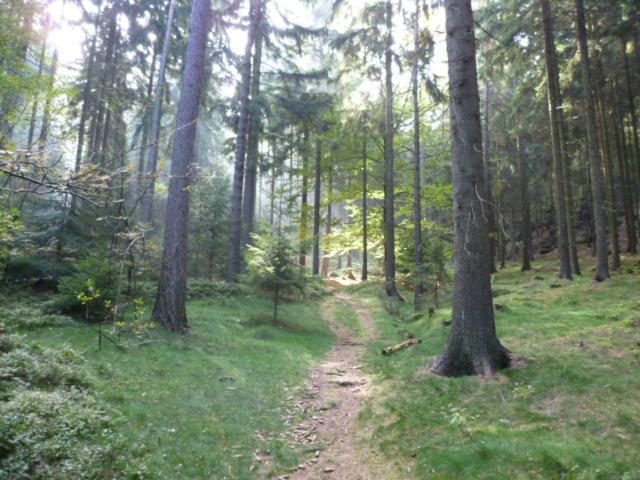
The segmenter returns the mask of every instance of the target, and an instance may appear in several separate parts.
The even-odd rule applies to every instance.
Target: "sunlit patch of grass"
[[[480,479],[549,478],[598,479],[640,478],[640,374],[640,333],[639,274],[616,273],[609,282],[596,283],[591,279],[589,258],[583,267],[589,274],[570,282],[557,280],[554,260],[535,263],[537,271],[521,272],[516,264],[494,276],[493,289],[500,291],[494,302],[507,308],[495,313],[500,339],[511,351],[528,359],[527,366],[506,370],[489,381],[473,377],[448,379],[430,375],[426,370],[446,342],[450,328],[442,324],[451,314],[449,305],[408,325],[380,308],[380,299],[366,290],[356,293],[364,303],[374,308],[382,336],[368,353],[374,376],[384,394],[372,402],[361,418],[376,424],[376,437],[383,451],[400,464],[411,468],[412,478],[445,479]],[[400,341],[408,327],[424,342],[387,358],[378,354],[380,346]],[[410,304],[402,307],[408,318],[412,309]],[[626,258],[626,263],[634,266],[638,259]]]
[[[321,316],[319,304],[286,304],[281,311],[281,321],[276,326],[270,321],[271,301],[261,297],[229,297],[226,302],[194,301],[187,306],[191,328],[187,336],[168,335],[159,329],[153,333],[153,342],[119,351],[107,342],[98,352],[95,332],[85,328],[44,328],[27,332],[28,341],[55,347],[67,343],[83,353],[87,368],[96,376],[96,389],[127,418],[122,432],[131,444],[145,452],[147,464],[154,479],[258,478],[269,474],[270,469],[281,471],[297,464],[297,455],[280,436],[284,429],[285,401],[307,377],[310,368],[322,359],[335,339]],[[271,466],[264,469],[256,459],[256,450]]]

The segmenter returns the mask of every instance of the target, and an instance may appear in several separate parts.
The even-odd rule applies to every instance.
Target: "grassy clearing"
[[[106,342],[98,352],[96,333],[77,324],[26,330],[22,331],[29,342],[57,348],[68,345],[83,355],[86,367],[96,379],[96,390],[122,413],[125,422],[118,427],[132,447],[141,452],[153,479],[257,478],[270,474],[268,470],[260,471],[254,452],[259,451],[273,469],[282,470],[297,464],[297,456],[279,436],[283,429],[284,401],[307,375],[310,367],[322,360],[335,338],[321,318],[318,304],[290,304],[283,307],[280,325],[271,325],[271,300],[258,297],[235,297],[223,302],[200,300],[189,303],[190,333],[184,336],[171,336],[156,331],[153,343],[132,347],[123,353]]]
[[[368,359],[384,394],[364,412],[363,421],[376,423],[376,434],[384,451],[405,468],[410,465],[410,478],[448,479],[472,478],[477,479],[513,478],[640,479],[640,343],[640,268],[637,258],[627,258],[622,272],[607,282],[596,285],[588,275],[569,283],[556,278],[554,262],[536,262],[536,271],[523,273],[514,265],[497,274],[494,279],[495,303],[503,306],[497,314],[497,327],[502,341],[510,350],[530,360],[525,367],[509,370],[489,381],[473,378],[446,379],[429,375],[426,370],[445,343],[450,327],[441,325],[450,315],[450,306],[445,305],[432,317],[411,322],[401,321],[380,309],[375,285],[353,288],[354,293],[375,312],[383,338],[371,347]],[[408,329],[424,340],[423,344],[389,357],[379,355],[380,347],[401,340]]]

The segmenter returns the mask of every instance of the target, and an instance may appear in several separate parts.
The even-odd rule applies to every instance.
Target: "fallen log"
[[[417,338],[410,338],[409,340],[383,349],[382,352],[383,355],[389,355],[406,348],[410,347],[410,346],[422,343],[422,340]]]

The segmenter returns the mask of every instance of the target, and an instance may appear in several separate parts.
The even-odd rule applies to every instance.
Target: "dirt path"
[[[361,358],[365,351],[367,343],[375,339],[377,335],[372,315],[347,294],[338,291],[334,297],[338,302],[345,303],[359,314],[361,326],[359,335],[355,334],[336,320],[335,302],[327,302],[323,313],[339,339],[324,362],[314,369],[302,397],[296,403],[296,407],[305,413],[306,419],[294,427],[291,434],[310,458],[300,465],[297,471],[278,478],[294,480],[336,479],[363,480],[383,480],[400,478],[389,463],[384,461],[380,455],[370,449],[363,441],[371,435],[371,428],[358,425],[357,417],[365,402],[372,394],[372,382],[368,375],[362,371]]]

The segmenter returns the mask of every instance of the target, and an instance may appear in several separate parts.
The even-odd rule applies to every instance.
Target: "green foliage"
[[[525,357],[527,361],[503,372],[490,380],[471,377],[451,379],[432,376],[424,372],[446,343],[451,327],[442,325],[442,320],[450,320],[450,299],[430,318],[424,316],[411,323],[411,331],[424,341],[421,345],[392,357],[380,357],[378,349],[402,339],[408,325],[383,311],[376,314],[382,338],[371,346],[368,357],[385,394],[365,412],[363,419],[375,425],[375,437],[380,439],[382,450],[389,452],[403,465],[411,465],[410,478],[637,478],[639,473],[637,436],[640,426],[634,414],[640,407],[636,392],[640,386],[636,365],[640,358],[640,352],[636,344],[639,325],[628,320],[637,318],[638,302],[634,301],[638,275],[616,274],[608,283],[596,284],[589,278],[580,277],[550,289],[550,284],[557,282],[556,259],[536,262],[536,271],[523,273],[517,263],[494,275],[494,288],[501,293],[498,303],[507,307],[497,312],[497,326],[501,340],[514,354]],[[375,287],[352,289],[369,308],[380,310]],[[632,265],[637,259],[629,258],[626,265]],[[410,315],[411,304],[402,308]],[[593,260],[584,265],[590,269]]]
[[[88,328],[70,327],[27,331],[25,335],[29,342],[57,349],[66,344],[84,352],[84,368],[90,372],[97,392],[120,412],[123,420],[114,427],[124,438],[118,451],[145,454],[140,462],[149,469],[148,477],[156,480],[195,479],[239,479],[270,478],[299,464],[294,448],[281,438],[287,427],[283,419],[289,406],[287,398],[295,395],[312,367],[323,359],[335,338],[322,319],[316,303],[288,303],[282,308],[278,326],[255,320],[270,315],[271,300],[255,293],[249,296],[231,296],[223,303],[206,299],[188,302],[188,312],[191,328],[187,335],[176,337],[159,330],[152,331],[148,343],[128,347],[126,353],[113,348],[96,349],[94,332]],[[255,459],[255,451],[270,453],[268,468]],[[113,472],[100,478],[122,478],[126,475]],[[223,376],[233,377],[228,381],[220,381]]]
[[[6,322],[7,328],[20,330],[25,329],[35,329],[50,326],[57,326],[69,324],[69,318],[65,316],[43,312],[39,306],[35,306],[23,303],[18,303],[13,305],[0,307],[0,321]]]
[[[248,296],[252,291],[245,285],[237,283],[196,279],[188,282],[188,289],[187,291],[188,299],[205,299],[222,301],[233,297]]]
[[[73,274],[74,267],[70,262],[51,259],[44,256],[32,255],[30,256],[17,256],[9,260],[5,268],[5,274],[4,278],[5,282],[31,282],[35,280],[47,281],[52,287],[56,286],[62,276]]]
[[[254,244],[250,246],[246,254],[246,258],[248,269],[248,279],[250,283],[265,291],[272,293],[274,300],[274,321],[277,320],[277,311],[278,303],[282,295],[303,294],[309,278],[305,271],[297,264],[298,251],[286,236],[271,232],[253,235]]]
[[[128,466],[127,450],[123,448],[122,439],[116,432],[117,421],[111,408],[93,392],[94,380],[82,365],[82,358],[73,350],[66,346],[54,350],[26,345],[21,337],[0,332],[0,477],[9,480],[17,480],[27,478],[38,480],[52,479],[141,478],[145,472],[144,461],[137,460],[133,467]]]

